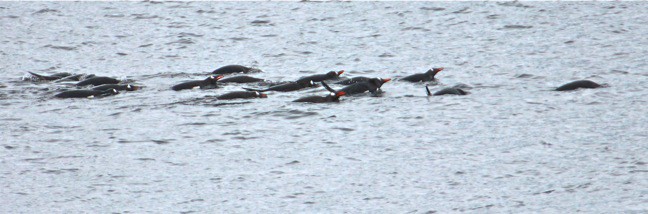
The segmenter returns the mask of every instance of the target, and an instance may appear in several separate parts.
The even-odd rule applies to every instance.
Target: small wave
[[[451,13],[458,14],[464,14],[471,13],[471,10],[470,12],[468,7],[464,8],[456,11],[454,11]]]
[[[47,45],[43,47],[45,47],[55,49],[61,50],[72,51],[77,49],[77,47],[69,46],[61,46],[51,45]]]
[[[142,14],[132,14],[130,15],[135,17],[135,19],[153,19],[158,18],[160,17],[156,15]]]
[[[528,29],[533,27],[534,26],[524,25],[506,25],[505,24],[504,29]]]
[[[177,36],[181,38],[186,37],[202,37],[205,35],[199,34],[189,33],[183,32],[181,33]]]
[[[171,42],[166,43],[166,45],[177,44],[192,44],[196,43],[192,40],[188,38],[181,38],[181,39]]]
[[[51,13],[57,13],[61,11],[53,9],[45,8],[47,9],[42,9],[34,13],[35,14]]]
[[[256,21],[252,21],[251,24],[255,26],[260,26],[269,25],[270,23],[270,21],[268,20],[254,20]]]
[[[437,11],[441,11],[445,10],[445,8],[437,7],[422,7],[419,9],[424,10]]]

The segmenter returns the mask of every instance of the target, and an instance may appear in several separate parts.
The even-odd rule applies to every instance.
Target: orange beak
[[[260,96],[260,98],[267,98],[267,94],[261,93]]]
[[[344,73],[346,71],[342,70],[337,73],[338,75],[338,76]]]
[[[385,78],[384,80],[383,78],[383,83],[389,82],[391,79],[392,78]]]
[[[220,76],[216,76],[215,79],[218,80],[222,79],[224,76],[222,75],[218,75]]]
[[[437,72],[439,72],[445,69],[442,67],[441,68],[437,68]]]
[[[340,91],[336,93],[336,96],[340,97],[346,95],[346,92],[342,91]]]

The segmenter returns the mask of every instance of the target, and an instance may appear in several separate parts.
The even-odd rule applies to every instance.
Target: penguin
[[[203,80],[200,80],[190,81],[178,84],[172,87],[172,90],[178,91],[186,89],[192,89],[197,87],[201,89],[212,89],[217,87],[217,82],[224,76],[220,75],[218,76],[211,76]]]
[[[312,80],[307,82],[291,82],[278,85],[270,87],[266,89],[260,89],[242,88],[249,91],[256,91],[260,92],[271,91],[279,91],[284,92],[293,91],[315,86],[315,85]]]
[[[38,80],[42,80],[49,81],[56,80],[67,77],[73,75],[73,74],[65,72],[57,73],[48,76],[46,75],[42,75],[31,72],[27,72],[30,74]]]
[[[140,89],[140,86],[136,86],[128,84],[106,84],[98,86],[97,86],[91,89],[95,90],[99,90],[101,91],[109,89],[115,89],[119,91],[134,91]]]
[[[432,68],[434,69],[430,69],[425,73],[419,73],[404,77],[399,80],[405,81],[414,82],[422,82],[435,81],[435,75],[439,72],[443,70],[445,68]]]
[[[246,73],[257,72],[261,72],[261,70],[255,68],[251,68],[239,65],[228,65],[219,68],[213,71],[212,70],[212,74],[220,74],[220,75],[236,73]]]
[[[428,87],[428,85],[425,86],[425,87],[427,94],[427,96],[438,96],[451,94],[454,95],[467,95],[468,93],[462,89],[460,88],[455,87],[451,87],[445,88],[436,92],[433,95],[430,91]]]
[[[603,87],[603,85],[601,85],[592,81],[588,80],[578,80],[563,85],[555,89],[557,91],[565,91],[574,90],[580,88],[587,88],[589,89]]]
[[[311,96],[303,97],[293,101],[294,102],[299,102],[318,103],[337,102],[339,102],[340,97],[345,95],[346,93],[343,91],[340,91],[336,92],[330,92],[330,94],[326,96]]]
[[[343,91],[346,95],[350,95],[363,93],[368,91],[372,93],[376,93],[381,87],[384,83],[388,82],[392,79],[390,78],[384,78],[386,79],[378,78],[372,78],[368,80],[369,81],[356,83],[347,86],[337,91]]]
[[[310,81],[317,82],[321,82],[325,80],[334,79],[338,78],[338,77],[346,71],[342,70],[340,71],[331,71],[325,74],[320,74],[303,77],[300,78],[296,81],[299,82],[306,82]]]
[[[55,97],[60,98],[86,98],[103,97],[118,94],[119,92],[115,89],[108,89],[103,91],[99,90],[73,90],[65,91],[55,95]]]
[[[236,91],[232,92],[226,93],[216,97],[217,99],[221,100],[240,99],[260,98],[267,98],[267,94],[258,92],[256,91]]]
[[[256,78],[249,76],[236,76],[232,77],[224,78],[218,81],[221,83],[246,83],[259,82],[266,81],[263,79]]]
[[[361,76],[359,77],[355,77],[341,81],[334,83],[335,84],[345,85],[349,85],[360,82],[365,82],[372,78],[367,77],[363,77]]]
[[[113,78],[107,77],[93,77],[84,80],[77,83],[76,86],[84,86],[91,85],[96,86],[106,84],[116,84],[120,82],[119,80]]]

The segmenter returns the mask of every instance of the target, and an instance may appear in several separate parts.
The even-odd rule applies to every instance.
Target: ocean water
[[[190,2],[0,2],[0,213],[214,213],[446,213],[451,212],[564,213],[648,213],[648,124],[648,19],[646,2]],[[169,87],[183,81],[205,78],[210,71],[227,64],[239,64],[264,70],[251,75],[275,81],[287,81],[332,70],[345,70],[344,77],[365,76],[395,79],[382,87],[382,96],[344,96],[339,103],[311,104],[290,102],[300,97],[327,94],[321,86],[294,92],[270,92],[267,99],[220,101],[209,97],[258,85],[229,85],[213,90],[172,91]],[[54,99],[53,95],[70,84],[25,81],[29,71],[46,74],[58,72],[84,73],[115,77],[145,87],[141,90],[98,99]],[[425,71],[432,67],[445,67],[432,91],[462,83],[471,87],[467,96],[426,97],[423,83],[400,82],[397,78]],[[557,86],[577,79],[589,79],[611,87],[567,92],[551,91]]]

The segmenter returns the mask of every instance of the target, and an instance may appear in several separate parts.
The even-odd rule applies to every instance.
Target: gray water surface
[[[644,2],[603,3],[503,2],[347,2],[341,3],[253,2],[0,2],[0,213],[113,213],[221,212],[252,213],[296,212],[349,213],[512,212],[571,213],[580,211],[592,213],[647,212],[648,86],[648,4]],[[170,86],[186,80],[203,79],[209,71],[227,64],[240,64],[264,70],[253,75],[275,81],[289,81],[307,75],[345,69],[345,77],[362,76],[396,78],[444,66],[434,90],[462,83],[472,87],[468,96],[425,97],[424,83],[389,82],[383,86],[384,96],[351,96],[333,104],[307,104],[290,102],[298,97],[327,94],[322,87],[287,93],[271,92],[269,98],[243,101],[217,101],[207,97],[241,89],[242,85],[230,85],[214,90],[171,91]],[[55,83],[23,81],[29,71],[40,73],[73,72],[115,77],[146,87],[142,90],[99,99],[53,99],[54,93],[70,86]],[[550,91],[560,85],[581,78],[611,85],[606,88],[560,92]]]

